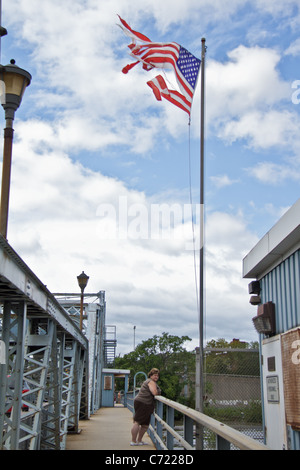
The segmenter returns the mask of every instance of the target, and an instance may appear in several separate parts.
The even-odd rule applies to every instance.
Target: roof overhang
[[[102,373],[107,374],[111,374],[122,377],[123,376],[128,375],[130,374],[130,370],[116,369],[103,368],[102,371]]]
[[[246,256],[243,260],[243,277],[260,279],[268,272],[298,249],[300,248],[300,198],[281,218],[261,240],[256,245]]]

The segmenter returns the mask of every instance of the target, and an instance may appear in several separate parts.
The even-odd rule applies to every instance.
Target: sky
[[[90,277],[86,293],[105,291],[107,304],[106,323],[116,326],[119,356],[132,351],[134,345],[163,332],[191,338],[185,345],[189,351],[199,345],[199,316],[197,303],[199,278],[199,241],[200,79],[195,92],[190,127],[187,114],[167,101],[157,101],[146,82],[158,74],[156,70],[147,72],[137,65],[126,76],[121,69],[132,61],[127,47],[130,41],[118,26],[118,13],[133,28],[157,42],[177,42],[197,57],[201,58],[201,38],[206,39],[205,82],[205,225],[204,229],[205,279],[204,340],[237,338],[249,342],[259,340],[251,320],[257,309],[249,304],[248,279],[242,279],[242,259],[299,197],[300,163],[300,69],[300,0],[184,0],[101,0],[2,0],[2,24],[9,34],[1,39],[1,64],[6,65],[13,58],[18,66],[29,71],[33,77],[15,117],[8,241],[51,292],[78,292],[77,275],[83,271]],[[170,71],[167,75],[173,86],[176,82]]]

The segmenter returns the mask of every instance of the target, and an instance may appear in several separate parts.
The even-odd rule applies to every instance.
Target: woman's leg
[[[132,442],[136,443],[137,436],[139,432],[140,426],[137,422],[134,422],[134,423],[131,430],[132,440]]]
[[[149,426],[147,425],[141,425],[138,433],[137,441],[140,442],[141,442],[143,437]]]

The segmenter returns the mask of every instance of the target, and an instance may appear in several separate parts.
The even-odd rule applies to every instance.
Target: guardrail
[[[149,428],[149,434],[154,444],[158,450],[173,450],[174,446],[174,437],[185,450],[195,450],[194,437],[194,427],[206,428],[214,433],[216,437],[216,450],[230,450],[233,446],[241,450],[270,450],[267,446],[218,421],[195,410],[161,396],[156,396],[157,405],[156,411],[152,416]],[[183,436],[174,430],[174,413],[175,409],[183,415]],[[166,437],[163,437],[163,430],[165,430]],[[162,419],[165,414],[166,420]]]

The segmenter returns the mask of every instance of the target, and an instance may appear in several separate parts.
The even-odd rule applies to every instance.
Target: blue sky
[[[159,234],[153,229],[153,210],[159,208],[184,210],[190,201],[190,188],[196,206],[199,200],[199,169],[200,89],[199,82],[194,98],[191,127],[191,189],[189,181],[189,139],[187,114],[167,102],[157,102],[146,82],[158,74],[135,67],[125,76],[120,70],[131,61],[127,46],[130,41],[117,26],[119,14],[136,30],[156,41],[176,41],[199,58],[201,54],[201,38],[206,37],[205,188],[205,221],[206,299],[205,340],[221,338],[253,341],[258,339],[250,319],[257,313],[249,303],[247,280],[242,279],[242,259],[290,206],[299,198],[300,160],[299,114],[300,82],[299,60],[300,52],[300,20],[299,1],[243,0],[219,1],[209,0],[162,1],[80,0],[2,0],[2,24],[9,32],[1,41],[1,63],[5,65],[14,57],[16,64],[32,73],[32,82],[16,115],[8,240],[52,292],[73,291],[77,288],[76,276],[83,270],[90,276],[87,292],[107,291],[107,323],[117,325],[118,354],[129,352],[133,346],[133,326],[136,326],[136,343],[165,331],[175,335],[188,335],[193,339],[186,347],[193,349],[198,343],[198,315],[196,302],[193,252],[191,248],[192,226],[188,215],[171,227],[166,218]],[[199,226],[196,219],[195,232],[199,237]]]

